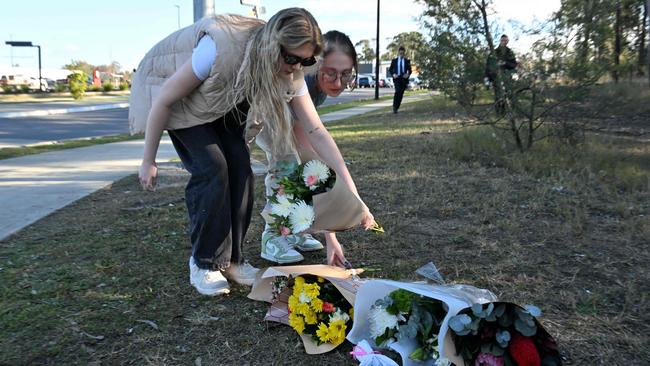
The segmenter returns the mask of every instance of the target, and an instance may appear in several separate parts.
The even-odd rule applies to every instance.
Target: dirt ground
[[[650,227],[650,194],[647,190],[621,191],[585,171],[560,170],[550,176],[541,178],[502,167],[457,160],[451,151],[449,111],[439,111],[424,103],[404,106],[396,117],[386,111],[327,125],[341,149],[364,200],[387,232],[383,235],[357,231],[338,234],[348,258],[355,267],[368,268],[367,276],[400,280],[416,280],[415,269],[431,260],[449,283],[464,283],[492,290],[501,300],[536,305],[544,312],[541,322],[558,343],[566,365],[645,365],[650,358],[650,276],[648,272]],[[248,287],[234,286],[230,295],[212,298],[199,296],[188,283],[187,260],[190,252],[183,189],[187,176],[172,167],[166,168],[156,193],[141,192],[133,175],[57,212],[0,243],[0,365],[296,365],[352,365],[348,341],[331,353],[313,356],[304,353],[299,337],[287,326],[261,321],[268,305],[247,299]],[[271,264],[260,258],[259,240],[263,224],[259,212],[263,203],[263,181],[257,178],[255,208],[244,251],[252,264],[261,268]],[[325,251],[306,254],[305,264],[324,263]]]

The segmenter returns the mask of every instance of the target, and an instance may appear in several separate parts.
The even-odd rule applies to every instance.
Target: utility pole
[[[199,20],[206,16],[215,15],[214,8],[214,0],[193,0],[194,22]]]
[[[376,55],[375,78],[375,100],[379,100],[379,78],[380,56],[379,42],[380,26],[380,0],[377,0],[377,15],[376,38]]]
[[[174,5],[177,9],[177,26],[179,30],[180,28],[180,5]]]

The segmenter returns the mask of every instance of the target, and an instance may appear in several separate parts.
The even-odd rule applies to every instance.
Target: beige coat
[[[163,83],[181,66],[191,58],[193,49],[204,35],[210,36],[217,44],[217,56],[208,77],[200,86],[187,96],[173,105],[168,122],[165,129],[170,130],[186,128],[211,122],[225,115],[234,104],[227,101],[228,92],[234,88],[237,73],[244,57],[246,45],[251,34],[255,27],[255,22],[242,25],[231,23],[218,22],[218,18],[213,16],[204,18],[189,26],[173,33],[158,43],[148,52],[140,63],[132,81],[129,115],[130,130],[132,134],[144,132],[146,128],[146,122],[154,99],[161,89]],[[304,82],[303,72],[295,72],[293,90],[298,90]],[[260,129],[259,123],[248,122],[253,131]]]

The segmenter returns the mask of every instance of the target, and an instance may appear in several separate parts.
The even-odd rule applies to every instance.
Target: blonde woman
[[[151,190],[155,187],[157,172],[155,159],[162,132],[167,130],[184,166],[192,174],[185,191],[190,224],[192,255],[189,260],[190,282],[201,294],[210,295],[229,293],[228,280],[247,285],[252,284],[257,270],[243,259],[242,245],[251,217],[253,194],[253,179],[245,134],[248,130],[251,135],[264,128],[271,137],[271,150],[280,156],[294,149],[292,134],[292,114],[298,118],[314,150],[337,173],[337,178],[356,194],[356,188],[334,141],[324,128],[308,95],[301,68],[313,64],[322,47],[320,30],[312,15],[304,9],[290,8],[278,12],[267,23],[254,19],[233,15],[208,17],[167,37],[151,49],[140,64],[133,81],[129,118],[132,132],[145,130],[145,144],[143,160],[139,170],[139,179],[144,189]],[[368,229],[375,221],[367,208],[362,223]]]
[[[315,71],[305,75],[305,80],[313,106],[319,106],[329,97],[338,97],[355,78],[357,67],[357,56],[355,48],[348,36],[341,32],[334,30],[323,35],[323,56]],[[310,234],[296,234],[283,237],[274,232],[267,224],[262,236],[261,251],[261,257],[270,261],[282,264],[293,263],[301,261],[305,258],[298,251],[311,251],[323,249],[323,245]],[[278,157],[272,153],[266,134],[262,132],[255,141],[266,153],[269,164],[269,172],[266,177],[265,182],[267,195],[271,195],[278,179],[281,177],[280,169],[276,169],[276,165],[285,166],[296,160],[294,156]],[[344,255],[343,249],[334,233],[324,233],[327,249],[327,261],[329,265],[344,267],[347,261]],[[294,135],[300,150],[313,150],[307,136],[300,123],[296,122],[294,126]]]

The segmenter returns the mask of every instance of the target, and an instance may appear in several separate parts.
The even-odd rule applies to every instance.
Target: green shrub
[[[22,93],[29,93],[30,91],[30,89],[28,85],[20,85],[19,87],[19,91]]]
[[[96,85],[92,84],[94,85],[91,85],[90,90],[92,92],[99,92],[103,89],[100,86]]]
[[[5,93],[15,93],[16,91],[16,90],[15,86],[11,85],[3,85],[2,88]]]
[[[128,83],[124,82],[121,82],[119,85],[119,90],[124,91],[124,90],[128,90],[129,88],[129,87]]]
[[[104,92],[109,92],[113,90],[113,86],[112,83],[108,82],[104,82],[102,85],[102,88]]]
[[[67,88],[66,84],[62,83],[56,83],[55,86],[55,91],[58,93],[64,92],[68,89]]]
[[[83,98],[87,88],[86,81],[87,78],[85,73],[81,72],[79,73],[74,73],[69,76],[70,91],[74,99],[78,100]]]

